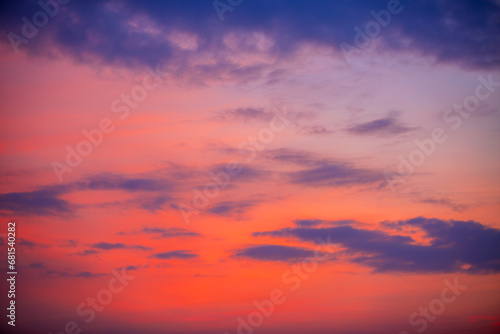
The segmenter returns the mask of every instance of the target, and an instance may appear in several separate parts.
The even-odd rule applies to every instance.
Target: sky
[[[3,316],[1,331],[16,333],[269,334],[500,333],[500,101],[500,2],[496,0],[385,1],[225,0],[88,0],[10,1],[0,3],[0,203],[2,256],[8,257],[8,222],[15,222],[15,298],[7,297],[10,286],[6,260],[2,268],[2,309],[15,302],[15,319]]]

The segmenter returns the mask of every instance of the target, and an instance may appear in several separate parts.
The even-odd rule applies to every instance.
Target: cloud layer
[[[382,225],[398,231],[410,229],[425,233],[426,243],[419,242],[414,238],[406,234],[393,234],[386,231],[369,229],[357,227],[352,223],[344,222],[338,226],[316,227],[296,227],[264,232],[256,232],[253,236],[260,236],[296,238],[302,241],[316,243],[319,238],[342,248],[342,253],[348,261],[373,268],[377,272],[409,272],[413,273],[452,272],[463,272],[481,274],[500,272],[500,230],[472,221],[462,221],[418,218],[395,222],[387,222]]]
[[[387,1],[358,1],[354,7],[349,1],[323,1],[312,3],[304,0],[292,2],[257,0],[242,4],[224,13],[224,22],[220,21],[211,1],[176,1],[160,2],[151,0],[141,1],[124,0],[117,3],[110,0],[97,0],[82,2],[73,2],[59,7],[59,12],[29,43],[19,45],[31,52],[50,56],[59,52],[82,62],[96,62],[126,66],[137,66],[165,64],[178,74],[188,71],[192,73],[218,75],[225,73],[241,76],[251,76],[257,74],[262,64],[241,65],[231,59],[230,53],[236,51],[256,54],[263,53],[278,58],[288,58],[304,44],[314,44],[337,50],[342,42],[354,45],[355,27],[365,28],[366,23],[376,20],[370,15],[371,11],[378,12],[387,8]],[[439,61],[457,63],[464,67],[491,68],[500,66],[500,7],[496,1],[400,1],[401,10],[379,34],[378,38],[385,51],[410,52],[432,56]],[[0,31],[3,42],[9,43],[7,35],[11,32],[21,35],[22,16],[30,17],[41,9],[34,1],[23,0],[2,5],[0,13]],[[197,54],[216,55],[219,60],[210,65],[197,62]]]

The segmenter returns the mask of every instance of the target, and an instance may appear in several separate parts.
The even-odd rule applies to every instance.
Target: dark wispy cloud
[[[314,256],[315,252],[314,250],[310,250],[305,248],[289,246],[279,245],[268,245],[264,245],[252,246],[240,249],[234,252],[234,256],[241,258],[249,258],[262,261],[272,261],[293,262],[305,259],[306,258]]]
[[[253,108],[247,107],[249,108],[237,108],[218,112],[214,119],[220,121],[243,121],[245,122],[257,120],[258,121],[270,121],[274,116],[274,114],[265,110],[262,108]]]
[[[93,249],[88,249],[90,250],[84,250],[76,253],[76,255],[83,256],[95,255],[99,253],[99,252]]]
[[[19,215],[39,215],[46,216],[57,215],[61,216],[73,214],[80,206],[73,204],[66,200],[61,198],[62,195],[79,191],[118,190],[134,193],[139,192],[151,193],[153,195],[143,195],[138,198],[133,200],[128,203],[146,210],[153,212],[164,208],[164,205],[172,198],[169,194],[175,189],[175,183],[163,178],[130,177],[130,176],[107,173],[82,178],[81,180],[66,184],[58,185],[47,185],[31,191],[21,192],[15,192],[0,194],[0,210]]]
[[[134,231],[130,232],[118,232],[117,235],[127,235],[144,234],[148,234],[153,236],[153,238],[166,238],[189,237],[198,237],[202,235],[200,233],[189,230],[183,228],[169,227],[171,228],[157,227],[154,226],[150,227],[144,227],[139,230]]]
[[[121,243],[112,243],[104,242],[100,242],[92,245],[92,247],[103,250],[121,249],[125,249],[128,248],[125,244]]]
[[[396,231],[400,231],[406,228],[412,228],[425,233],[427,243],[419,243],[410,236],[399,234],[391,234],[385,231],[365,229],[346,224],[332,227],[297,227],[265,232],[256,232],[253,236],[284,237],[293,237],[306,242],[318,243],[322,240],[341,247],[347,260],[356,263],[373,268],[375,272],[404,272],[421,273],[444,272],[461,272],[487,274],[500,272],[500,230],[474,221],[463,221],[432,219],[419,217],[412,219],[395,222],[385,222],[383,226],[389,227]]]
[[[405,133],[416,129],[414,128],[403,125],[399,119],[399,113],[391,113],[386,117],[382,118],[363,123],[358,124],[351,127],[346,130],[352,134],[361,135],[389,136]]]
[[[44,263],[39,261],[36,261],[32,263],[28,266],[31,268],[37,269],[41,269],[45,268],[45,264]]]
[[[234,183],[252,181],[258,179],[262,180],[263,179],[269,177],[270,172],[256,167],[246,163],[238,163],[238,167],[234,167],[235,171],[230,178],[231,185],[234,185]],[[213,175],[217,178],[219,178],[221,173],[228,173],[227,165],[223,164],[217,164],[219,165],[212,166],[204,173],[208,176]],[[227,182],[224,178],[219,181],[222,183]],[[206,181],[212,182],[214,181],[212,177]],[[234,152],[231,148],[228,152]]]
[[[22,248],[26,249],[45,248],[51,247],[51,245],[45,244],[38,242],[22,238],[18,238],[17,240],[17,244]]]
[[[151,258],[162,259],[166,260],[169,259],[181,259],[185,260],[197,258],[199,255],[187,250],[175,250],[173,251],[169,251],[161,253],[153,254],[155,255],[150,256]]]
[[[321,166],[299,171],[289,173],[288,176],[291,183],[317,187],[343,186],[354,185],[360,185],[371,184],[383,181],[384,177],[381,172],[354,167],[348,164],[331,162],[332,163],[326,163]]]
[[[130,205],[141,208],[150,212],[155,213],[158,211],[163,210],[168,207],[168,203],[173,199],[170,195],[160,195],[157,196],[142,197],[132,201],[125,203],[126,205]]]
[[[65,192],[60,189],[49,187],[50,188],[24,192],[15,192],[0,194],[0,210],[2,210],[21,215],[39,215],[43,216],[54,215],[63,215],[71,213],[74,209],[74,208],[69,202],[58,197]]]
[[[429,197],[425,198],[422,198],[418,200],[418,201],[422,203],[438,205],[450,208],[455,211],[458,212],[462,212],[468,209],[468,206],[464,204],[460,204],[455,202],[450,199],[446,198],[438,198]]]
[[[100,174],[88,177],[82,180],[69,185],[68,187],[80,190],[122,190],[131,192],[142,191],[149,191],[153,192],[164,191],[169,191],[172,187],[172,183],[164,179],[142,178],[133,178],[122,175],[107,173],[103,174]]]
[[[324,135],[333,133],[333,131],[328,129],[325,127],[321,125],[304,125],[306,126],[301,126],[298,130],[299,135],[300,134],[307,135]]]
[[[138,270],[141,268],[147,268],[150,266],[146,265],[129,265],[125,267],[125,270],[129,271]],[[122,268],[116,268],[116,270],[120,270]]]
[[[82,278],[90,279],[88,278],[95,278],[109,275],[110,274],[100,273],[94,273],[87,271],[78,272],[74,272],[55,270],[46,270],[46,274],[50,277],[55,278],[65,278],[69,277]]]
[[[295,225],[302,227],[310,227],[319,225],[325,222],[324,220],[316,219],[299,219],[301,220],[296,220],[294,221]]]
[[[132,249],[144,251],[149,251],[153,249],[153,248],[148,247],[140,245],[126,245],[122,243],[116,243],[100,242],[98,243],[92,244],[91,247],[102,250],[126,249]]]
[[[332,226],[353,225],[360,225],[360,223],[354,220],[338,220],[330,221],[332,220],[312,219],[298,219],[294,221],[294,225],[301,227],[306,227],[321,226],[319,225],[326,226]]]
[[[153,234],[158,235],[158,236],[163,238],[182,237],[192,237],[201,236],[201,234],[196,232],[181,228],[174,228],[148,227],[144,227],[141,231],[148,234]]]
[[[250,201],[226,201],[218,203],[206,210],[207,212],[218,215],[223,216],[231,216],[241,214],[250,208],[256,205],[259,202],[248,200]]]
[[[77,247],[78,243],[78,241],[77,240],[69,239],[67,240],[63,240],[59,245],[58,243],[58,247]]]
[[[268,123],[274,119],[278,120],[281,125],[284,121],[294,124],[298,129],[298,133],[303,130],[305,134],[320,134],[329,133],[329,130],[320,125],[306,126],[299,125],[302,121],[306,120],[310,121],[316,118],[318,114],[316,111],[292,111],[277,105],[272,108],[252,107],[241,107],[219,111],[212,117],[209,119],[219,122],[255,122]],[[280,103],[284,103],[284,101],[279,100]],[[273,100],[277,104],[278,102]]]
[[[326,158],[322,157],[317,154],[310,152],[293,149],[285,148],[281,148],[279,149],[270,149],[265,151],[264,154],[265,157],[272,160],[284,163],[291,163],[299,165],[308,166],[316,166],[321,165],[329,161]]]
[[[296,171],[284,173],[285,179],[292,184],[298,184],[316,187],[347,186],[356,185],[365,185],[378,183],[382,183],[385,179],[384,174],[380,171],[366,168],[358,167],[351,163],[333,159],[316,153],[286,148],[265,151],[265,157],[271,161],[278,162],[291,166],[295,165],[302,168]]]
[[[78,278],[84,278],[86,279],[104,277],[102,276],[107,276],[110,274],[102,273],[94,273],[89,271],[85,271],[65,270],[49,269],[43,262],[37,261],[30,264],[29,267],[38,270],[42,270],[48,277],[53,278],[71,278],[69,277]]]

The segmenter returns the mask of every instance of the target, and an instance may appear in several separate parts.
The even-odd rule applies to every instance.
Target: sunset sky
[[[183,334],[273,334],[500,333],[500,4],[499,0],[442,1],[170,0],[40,0],[9,1],[0,3],[0,172],[1,256],[7,258],[7,222],[16,221],[16,327],[8,325],[4,314],[0,328],[10,333]],[[7,306],[6,262],[2,259],[2,310]]]

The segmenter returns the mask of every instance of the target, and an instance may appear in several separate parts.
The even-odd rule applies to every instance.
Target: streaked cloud
[[[148,251],[153,250],[153,248],[145,246],[139,245],[126,245],[122,243],[121,243],[100,242],[98,243],[93,244],[90,246],[96,249],[105,250],[126,249],[131,249],[143,251]]]
[[[252,246],[240,249],[234,252],[234,256],[240,258],[248,258],[263,261],[272,261],[293,262],[305,259],[305,258],[314,256],[314,250],[310,250],[305,248],[279,245],[268,245],[264,245]]]
[[[191,252],[192,251],[186,250],[176,250],[172,251],[169,251],[161,253],[157,253],[149,257],[153,258],[166,260],[171,259],[179,259],[184,260],[193,259],[199,257],[199,255]]]
[[[406,126],[402,124],[398,117],[399,113],[391,113],[386,117],[382,118],[355,125],[347,129],[350,133],[358,135],[388,136],[396,135],[408,132],[415,130],[415,128]]]

